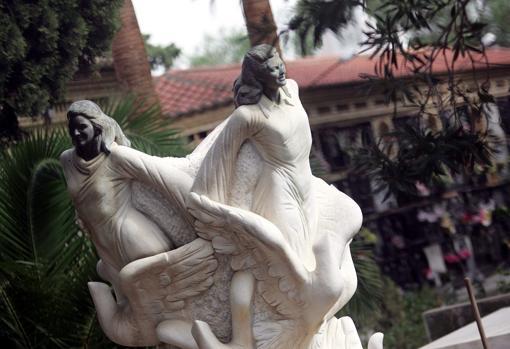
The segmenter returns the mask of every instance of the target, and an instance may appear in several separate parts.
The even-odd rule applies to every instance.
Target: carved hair
[[[93,102],[88,100],[81,100],[73,103],[70,105],[67,115],[67,119],[70,120],[74,117],[81,115],[86,118],[91,122],[95,129],[100,130],[102,139],[101,142],[101,150],[109,155],[110,152],[110,147],[113,142],[115,142],[120,145],[128,146],[128,148],[131,144],[129,140],[124,134],[117,122],[112,118],[103,113],[99,106]]]
[[[243,105],[255,104],[259,102],[263,92],[263,85],[256,77],[265,69],[267,69],[264,63],[278,53],[273,46],[266,44],[261,44],[253,47],[246,53],[243,60],[241,73],[239,77],[235,80],[233,89],[234,93],[234,100],[236,108]]]

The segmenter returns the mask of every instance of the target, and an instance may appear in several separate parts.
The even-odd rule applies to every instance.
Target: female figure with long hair
[[[262,158],[262,165],[249,210],[269,220],[280,229],[293,250],[302,258],[306,267],[313,271],[315,263],[311,247],[313,238],[315,205],[311,189],[312,176],[309,160],[312,139],[307,115],[298,97],[299,92],[296,82],[286,79],[284,66],[276,50],[268,45],[260,45],[251,49],[244,58],[241,75],[234,84],[234,99],[237,108],[229,119],[205,158],[194,182],[192,191],[224,204],[229,204],[229,189],[234,180],[235,167],[239,150],[246,141],[251,142]]]
[[[166,326],[163,335],[169,344],[194,343],[191,333],[191,321],[195,313],[207,318],[207,312],[186,301],[191,297],[201,296],[202,302],[215,302],[214,295],[201,295],[213,285],[213,275],[217,266],[210,243],[196,237],[191,216],[185,206],[185,201],[192,184],[192,176],[186,169],[190,164],[190,158],[162,158],[150,156],[130,148],[130,143],[115,120],[104,114],[98,106],[90,101],[78,101],[71,105],[68,112],[68,125],[74,148],[67,150],[60,156],[67,184],[80,224],[94,244],[100,259],[96,268],[100,276],[111,283],[115,291],[116,300],[112,295],[109,286],[101,282],[89,282],[89,288],[96,307],[100,324],[107,336],[116,343],[128,346],[141,346],[156,345],[162,341],[156,327],[162,320],[171,320],[171,326]],[[140,210],[135,204],[135,196],[143,190],[156,196],[156,205],[166,206],[171,212],[170,223],[166,226],[156,224],[155,218]],[[217,326],[230,330],[218,316]],[[228,310],[219,309],[214,315],[225,315]],[[134,186],[145,185],[146,189],[136,191]],[[172,241],[179,235],[180,241]]]
[[[171,250],[174,245],[169,237],[151,220],[136,208],[131,197],[133,180],[138,181],[157,189],[174,205],[179,208],[191,230],[191,220],[185,208],[184,201],[192,182],[192,178],[175,166],[168,166],[166,162],[130,148],[130,143],[115,120],[104,114],[97,105],[89,101],[78,101],[71,105],[68,112],[69,132],[75,147],[64,152],[61,157],[68,188],[72,198],[78,217],[97,249],[99,255],[108,268],[112,268],[118,272],[124,266],[134,260]]]
[[[237,108],[221,127],[217,137],[203,160],[192,187],[188,205],[196,219],[195,226],[202,237],[211,240],[217,252],[232,255],[232,269],[251,272],[257,281],[255,303],[244,312],[253,314],[253,342],[235,343],[226,346],[216,342],[211,348],[322,348],[361,349],[361,344],[351,318],[336,319],[334,315],[352,296],[356,288],[356,276],[348,244],[361,226],[362,218],[360,207],[351,199],[312,174],[309,161],[312,140],[308,117],[299,99],[298,85],[293,81],[286,79],[284,65],[275,49],[268,45],[259,45],[250,49],[243,61],[241,74],[234,84],[234,100]],[[214,336],[202,322],[195,330],[205,342],[215,343]],[[382,337],[378,335],[371,340],[370,349],[382,348]]]

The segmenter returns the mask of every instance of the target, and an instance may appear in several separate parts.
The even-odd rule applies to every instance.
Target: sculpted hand
[[[121,293],[130,301],[120,306],[113,297],[109,286],[103,283],[89,282],[89,288],[98,313],[99,322],[107,336],[116,343],[127,346],[147,346],[157,345],[161,340],[156,328],[158,322],[179,312],[186,307],[187,300],[201,294],[209,289],[214,282],[214,274],[218,265],[211,243],[202,239],[196,239],[191,242],[173,250],[136,260],[125,266],[120,272],[118,278]],[[177,339],[169,344],[177,343],[183,336],[184,331],[182,321],[166,336],[170,337],[177,332]]]
[[[226,215],[222,206],[206,197],[205,195],[200,195],[196,193],[191,192],[188,198],[187,204],[190,212],[202,225],[208,225],[216,228],[223,227],[226,223]]]
[[[363,349],[363,347],[357,331],[355,325],[350,317],[343,317],[338,320],[341,322],[342,327],[345,337],[345,344],[344,349]],[[370,337],[368,345],[368,349],[383,349],[383,334],[378,332],[374,334]]]

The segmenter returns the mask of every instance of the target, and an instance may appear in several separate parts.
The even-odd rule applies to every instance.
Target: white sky
[[[132,0],[140,27],[142,33],[151,35],[150,43],[154,44],[167,45],[173,42],[183,50],[184,56],[192,54],[202,41],[206,33],[212,35],[218,33],[220,29],[245,28],[244,20],[239,0]],[[283,26],[290,18],[290,9],[297,0],[270,0],[272,8],[278,27]]]
[[[151,34],[151,44],[167,45],[174,42],[184,52],[176,65],[182,68],[186,66],[186,57],[194,53],[202,42],[205,34],[216,35],[221,29],[226,30],[237,28],[246,28],[239,0],[132,0],[142,34]],[[344,31],[340,40],[335,35],[329,34],[324,37],[324,46],[317,54],[330,55],[337,55],[344,59],[349,58],[359,50],[359,42],[363,39],[362,32],[366,16],[361,9],[357,9],[355,15],[356,20]],[[285,27],[292,15],[292,8],[297,0],[270,0],[274,16],[279,30]],[[285,58],[292,59],[294,55],[291,50],[284,48]]]

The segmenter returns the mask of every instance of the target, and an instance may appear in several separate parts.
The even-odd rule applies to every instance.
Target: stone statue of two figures
[[[352,320],[348,317],[337,319],[333,316],[346,304],[355,292],[357,280],[349,248],[350,241],[360,228],[362,217],[359,207],[353,200],[312,174],[309,161],[312,139],[307,115],[300,102],[297,83],[285,77],[285,68],[276,51],[268,44],[252,47],[244,58],[241,74],[234,84],[235,111],[206,138],[191,154],[184,158],[158,158],[134,150],[117,123],[91,101],[79,101],[72,104],[68,112],[69,131],[75,147],[64,152],[61,157],[68,188],[76,210],[79,224],[93,242],[100,258],[97,267],[100,277],[111,283],[91,282],[89,287],[102,329],[111,340],[125,346],[165,345],[180,348],[240,348],[316,348],[361,349],[362,345]],[[382,333],[371,336],[368,349],[382,349]]]

